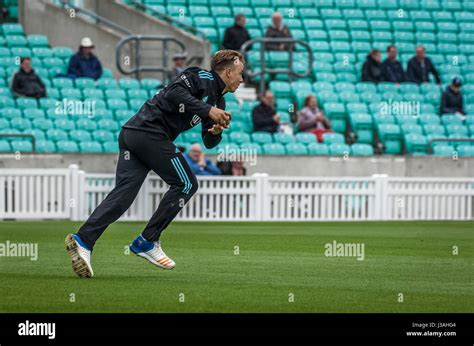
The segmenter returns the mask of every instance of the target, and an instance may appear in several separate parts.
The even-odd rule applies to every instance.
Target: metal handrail
[[[261,74],[260,83],[260,94],[263,94],[265,87],[265,81],[264,74],[269,73],[279,73],[288,74],[291,82],[293,77],[303,78],[311,74],[312,70],[313,56],[310,46],[302,40],[290,38],[257,38],[244,42],[240,50],[247,60],[248,50],[247,52],[249,46],[255,43],[261,43],[259,53],[260,51],[260,69],[258,72],[250,71],[246,71],[246,74],[250,77],[254,77]],[[281,51],[289,53],[288,68],[267,68],[265,64],[265,51],[271,51],[266,49],[266,43],[271,43],[292,44],[292,49],[288,51]],[[303,73],[298,73],[293,70],[293,61],[294,47],[296,44],[300,44],[308,50],[308,69]]]
[[[110,20],[99,15],[94,12],[88,10],[77,6],[72,3],[71,4],[71,0],[60,0],[63,8],[71,8],[78,12],[78,13],[82,13],[88,16],[93,18],[97,23],[102,23],[108,26],[117,31],[121,32],[125,34],[130,35],[132,34],[132,32],[124,27]]]
[[[32,142],[32,151],[33,153],[36,152],[36,139],[34,135],[30,134],[4,134],[0,133],[0,138],[6,137],[21,138],[30,138]]]
[[[152,13],[152,14],[160,19],[178,27],[180,27],[204,39],[208,39],[206,35],[198,29],[194,27],[175,19],[172,17],[162,13],[158,11],[152,7],[146,5],[140,1],[134,0],[129,0],[128,2],[134,5],[139,9],[143,11],[147,11]]]
[[[458,138],[460,139],[454,138],[433,138],[435,139],[431,139],[428,143],[428,154],[432,154],[433,153],[433,149],[432,144],[435,142],[469,142],[474,143],[474,139],[470,138]]]
[[[186,65],[189,66],[193,66],[195,60],[196,64],[196,65],[200,66],[202,63],[204,59],[204,57],[202,56],[192,56],[191,58],[186,61]]]
[[[157,35],[131,35],[120,40],[116,46],[116,65],[118,70],[125,75],[135,74],[138,80],[140,76],[140,72],[160,72],[164,74],[169,73],[168,64],[168,53],[169,55],[168,46],[168,42],[176,43],[181,49],[184,54],[185,50],[185,45],[171,36]],[[141,41],[152,41],[163,42],[162,56],[163,60],[163,66],[145,65],[141,65]],[[123,67],[120,60],[120,51],[124,45],[133,41],[135,42],[135,55],[136,63],[134,68],[126,70]]]

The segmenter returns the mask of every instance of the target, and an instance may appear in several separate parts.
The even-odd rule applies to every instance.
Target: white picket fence
[[[368,177],[277,177],[261,174],[248,177],[198,177],[200,187],[197,193],[178,215],[178,220],[233,221],[341,221],[364,220],[474,220],[474,178],[398,178],[379,175]],[[114,174],[92,174],[83,172],[74,164],[67,169],[0,169],[0,219],[60,219],[85,220],[114,186]],[[150,173],[131,207],[120,220],[147,220],[156,209],[168,187],[157,175]]]

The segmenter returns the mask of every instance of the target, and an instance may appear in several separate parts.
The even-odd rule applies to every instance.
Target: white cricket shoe
[[[91,252],[87,246],[77,234],[69,234],[65,240],[66,248],[71,258],[72,262],[72,268],[75,273],[80,277],[86,278],[90,278],[94,276],[92,268],[90,256]]]
[[[161,268],[166,269],[173,269],[176,265],[174,261],[167,256],[164,252],[161,247],[161,242],[159,241],[154,242],[148,241],[140,235],[134,240],[130,246],[130,250],[137,255],[146,259],[153,264]]]

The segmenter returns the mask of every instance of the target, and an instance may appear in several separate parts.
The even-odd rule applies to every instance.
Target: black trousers
[[[92,249],[95,243],[109,225],[117,220],[130,206],[134,200],[148,173],[151,170],[161,177],[170,187],[162,199],[157,209],[142,232],[142,236],[149,241],[157,241],[164,230],[198,189],[198,181],[183,156],[172,142],[161,134],[123,128],[119,136],[119,145],[120,151],[116,171],[116,184],[114,188],[94,211],[78,231],[79,237]]]

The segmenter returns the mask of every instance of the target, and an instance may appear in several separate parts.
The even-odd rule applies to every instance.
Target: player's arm
[[[177,107],[179,112],[184,112],[198,115],[203,121],[208,118],[212,106],[206,103],[194,96],[196,94],[205,87],[203,82],[198,77],[191,73],[184,72],[177,78],[169,88],[164,96],[166,100]]]
[[[222,138],[222,133],[224,128],[229,126],[223,126],[215,123],[212,119],[208,117],[208,118],[202,121],[202,136],[203,142],[206,148],[210,149],[216,146],[221,142]],[[225,101],[223,96],[218,103],[216,108],[224,110],[225,108]]]
[[[229,114],[223,110],[216,107],[211,106],[195,96],[198,92],[200,90],[206,89],[207,85],[204,81],[192,73],[184,72],[178,77],[168,89],[164,96],[166,100],[177,107],[179,112],[185,112],[198,115],[202,121],[210,117],[214,122],[225,125],[229,120]]]

